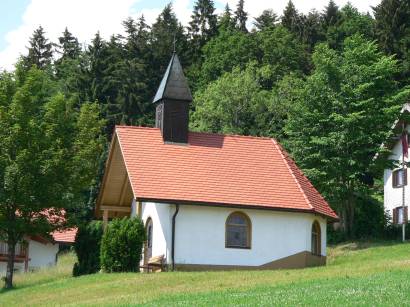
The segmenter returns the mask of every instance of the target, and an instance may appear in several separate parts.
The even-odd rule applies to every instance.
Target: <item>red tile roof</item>
[[[60,243],[74,243],[77,231],[77,228],[72,228],[70,229],[69,229],[61,231],[56,231],[52,233],[52,236],[55,242]]]
[[[256,208],[260,207],[291,211],[300,211],[317,213],[337,220],[337,215],[299,169],[290,157],[276,141],[270,138],[229,135],[190,132],[188,144],[164,144],[160,130],[156,128],[117,126],[116,131],[135,198],[141,200],[174,201],[206,204],[243,206]]]

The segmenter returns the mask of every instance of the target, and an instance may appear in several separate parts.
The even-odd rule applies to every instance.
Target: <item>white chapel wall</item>
[[[321,227],[322,241],[322,255],[326,256],[326,222],[323,218],[310,214],[261,210],[240,210],[229,208],[223,208],[199,206],[190,206],[182,205],[177,218],[176,225],[175,262],[181,264],[239,265],[250,265],[257,266],[305,251],[311,251],[311,230],[312,224],[315,219],[319,221]],[[251,249],[241,249],[225,248],[225,222],[228,215],[236,210],[246,213],[252,221],[252,238]]]

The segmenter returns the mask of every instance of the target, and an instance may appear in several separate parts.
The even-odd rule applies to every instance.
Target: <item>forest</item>
[[[81,45],[75,35],[66,29],[54,43],[47,38],[47,29],[37,28],[27,43],[28,52],[19,59],[13,71],[0,72],[0,231],[13,247],[25,234],[51,231],[45,219],[52,215],[59,215],[59,207],[69,214],[72,224],[92,217],[109,145],[115,124],[153,126],[155,117],[152,100],[173,52],[174,46],[183,66],[194,97],[190,115],[190,129],[194,131],[274,137],[281,142],[306,175],[341,217],[340,232],[330,234],[330,239],[381,237],[389,231],[382,203],[383,189],[382,174],[374,159],[381,145],[391,134],[390,128],[410,94],[410,3],[406,0],[383,0],[369,13],[359,12],[351,3],[339,8],[332,0],[321,10],[302,14],[290,0],[283,12],[275,12],[267,7],[260,16],[249,16],[244,9],[244,0],[239,0],[236,7],[226,6],[222,14],[216,14],[213,0],[196,0],[189,25],[184,27],[177,18],[170,2],[150,26],[143,17],[123,20],[124,33],[112,35],[107,41],[97,32],[88,45]],[[55,212],[43,214],[45,209],[55,207]]]

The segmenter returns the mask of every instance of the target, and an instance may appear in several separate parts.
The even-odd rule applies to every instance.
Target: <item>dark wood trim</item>
[[[285,208],[268,206],[260,205],[262,206],[236,204],[224,203],[201,202],[197,201],[178,200],[172,199],[144,198],[146,197],[136,197],[136,200],[144,202],[149,202],[164,203],[173,204],[177,203],[181,205],[195,205],[209,207],[228,208],[245,209],[264,210],[286,212],[291,212],[306,213],[313,214],[325,218],[331,222],[335,222],[339,221],[339,219],[328,216],[324,214],[318,212],[313,209],[301,209]]]
[[[100,210],[99,209],[100,206],[102,201],[102,197],[104,192],[104,188],[109,174],[109,167],[111,163],[114,152],[115,145],[119,142],[118,137],[116,131],[116,127],[114,127],[114,131],[110,145],[108,153],[108,157],[104,167],[104,172],[103,179],[101,183],[98,198],[97,196],[96,204],[94,212],[94,216],[98,216]]]

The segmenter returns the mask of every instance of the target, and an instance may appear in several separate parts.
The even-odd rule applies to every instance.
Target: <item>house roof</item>
[[[178,57],[176,53],[174,53],[171,59],[164,76],[161,82],[153,101],[154,103],[159,101],[163,99],[167,99],[185,101],[192,102],[192,97],[191,92],[189,88],[188,83],[184,75],[183,70]]]
[[[339,218],[300,170],[286,152],[274,139],[268,138],[189,132],[188,144],[164,144],[160,130],[156,128],[117,126],[114,137],[118,142],[125,167],[134,197],[138,200],[204,204],[220,206],[233,206],[307,212],[316,213],[334,219]]]
[[[71,229],[67,229],[62,231],[56,231],[52,233],[53,240],[58,243],[74,243],[78,228],[71,228]]]

